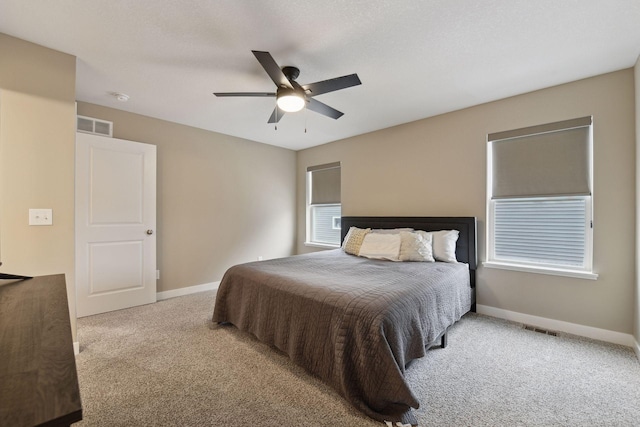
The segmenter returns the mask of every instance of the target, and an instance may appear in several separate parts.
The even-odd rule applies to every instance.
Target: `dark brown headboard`
[[[362,228],[378,228],[382,229],[397,228],[412,228],[416,230],[432,231],[445,230],[457,230],[460,232],[456,249],[456,257],[458,261],[468,263],[471,271],[471,277],[472,287],[475,287],[475,271],[477,267],[476,236],[476,217],[348,217],[342,217],[341,226],[341,241],[343,241],[346,234],[351,226]]]

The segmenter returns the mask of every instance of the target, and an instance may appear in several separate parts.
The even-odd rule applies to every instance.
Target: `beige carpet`
[[[204,292],[140,307],[79,319],[78,333],[81,349],[77,361],[84,415],[83,426],[385,426],[363,416],[319,380],[311,377],[284,356],[231,327],[217,327],[210,322],[215,296],[215,292]],[[433,350],[410,366],[407,376],[422,405],[416,412],[421,426],[640,426],[640,365],[630,348],[566,336],[553,337],[522,329],[519,325],[470,313],[451,329],[448,348]]]

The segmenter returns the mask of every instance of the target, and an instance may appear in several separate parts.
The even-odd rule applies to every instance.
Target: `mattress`
[[[225,273],[217,292],[213,321],[219,323],[229,323],[287,354],[293,361],[329,384],[358,409],[376,420],[409,423],[416,423],[412,410],[420,405],[403,376],[408,362],[425,355],[427,345],[433,342],[471,308],[471,291],[468,265],[460,263],[398,262],[373,260],[346,254],[339,249],[284,258],[243,264],[232,267]]]

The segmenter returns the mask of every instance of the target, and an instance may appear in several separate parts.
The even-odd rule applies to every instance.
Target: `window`
[[[340,245],[341,232],[340,228],[341,212],[341,173],[340,162],[336,163],[307,167],[307,236],[306,243],[311,245],[336,247]]]
[[[597,278],[592,272],[592,117],[585,117],[571,120],[492,134],[488,134],[488,196],[487,229],[487,266],[588,278]]]

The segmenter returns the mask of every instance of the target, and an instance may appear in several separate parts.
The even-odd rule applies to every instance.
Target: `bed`
[[[218,289],[212,321],[221,324],[231,324],[285,353],[297,364],[329,384],[348,401],[365,414],[376,420],[417,424],[413,409],[420,405],[403,376],[411,361],[424,356],[429,348],[435,345],[446,346],[446,330],[468,311],[475,309],[476,221],[474,217],[342,217],[342,240],[350,227],[381,229],[408,228],[427,231],[459,230],[455,253],[458,263],[436,262],[397,262],[369,259],[348,254],[339,249],[233,266],[225,274]]]

